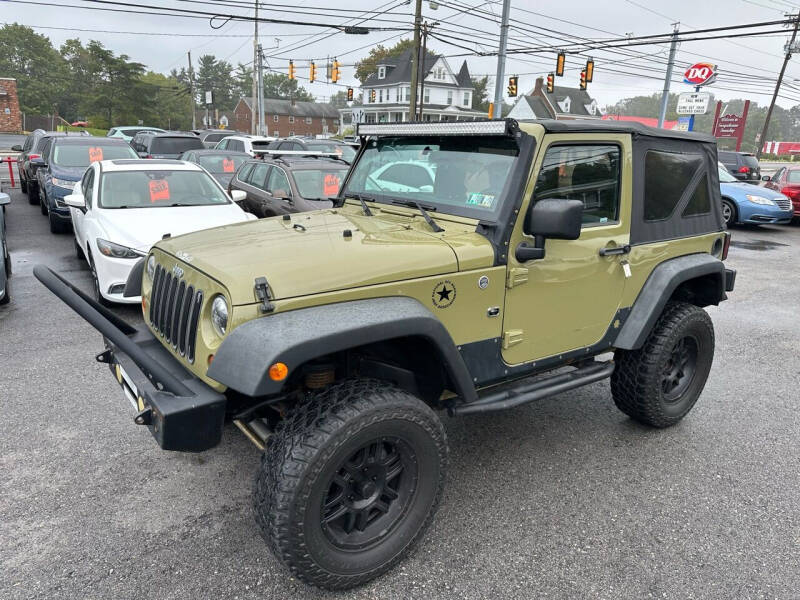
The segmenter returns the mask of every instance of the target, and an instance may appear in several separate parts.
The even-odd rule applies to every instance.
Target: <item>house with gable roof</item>
[[[408,115],[410,99],[412,51],[408,50],[396,57],[388,58],[376,65],[376,71],[369,75],[361,86],[362,105],[339,109],[344,127],[356,122],[402,122],[416,119]],[[471,109],[474,90],[466,60],[457,72],[453,71],[445,57],[428,52],[421,70],[424,83],[420,85],[417,97],[423,104],[423,121],[473,120],[486,117],[486,112]]]
[[[538,77],[534,88],[530,93],[519,98],[507,116],[518,120],[535,119],[602,119],[602,114],[595,99],[590,96],[586,90],[555,85],[553,94],[546,93],[543,77]]]

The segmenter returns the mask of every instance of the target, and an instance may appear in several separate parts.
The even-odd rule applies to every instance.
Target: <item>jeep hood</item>
[[[289,221],[276,217],[213,229],[160,241],[157,247],[221,283],[228,289],[234,305],[255,303],[254,280],[258,277],[266,277],[276,300],[455,272],[459,265],[457,247],[467,245],[470,264],[474,264],[477,254],[481,263],[492,264],[493,252],[487,240],[474,233],[474,224],[468,227],[460,223],[449,223],[445,226],[454,240],[449,244],[442,235],[435,235],[422,219],[376,211],[369,217],[337,209],[328,209],[313,212],[293,214]],[[475,243],[465,245],[464,236],[480,238]]]

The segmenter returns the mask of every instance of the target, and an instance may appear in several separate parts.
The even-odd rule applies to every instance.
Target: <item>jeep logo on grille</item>
[[[176,264],[177,265],[174,265],[172,269],[172,273],[175,278],[180,278],[184,275],[184,271],[181,267]]]

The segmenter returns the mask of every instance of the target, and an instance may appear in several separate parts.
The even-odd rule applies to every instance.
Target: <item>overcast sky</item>
[[[217,21],[221,29],[211,29],[208,19],[115,13],[64,7],[44,7],[0,0],[0,22],[25,24],[50,37],[56,47],[68,38],[97,39],[109,48],[146,64],[149,69],[166,73],[187,63],[186,51],[191,50],[193,58],[208,53],[236,64],[252,62],[253,23]],[[596,39],[628,35],[639,36],[669,32],[677,20],[682,31],[780,19],[796,2],[777,0],[672,0],[663,3],[650,0],[569,0],[512,0],[509,48],[559,44],[551,38],[562,33]],[[761,37],[683,42],[676,56],[680,63],[705,61],[720,65],[719,84],[710,88],[721,100],[744,96],[762,104],[768,102],[783,59],[783,47],[789,36],[789,31]],[[260,24],[260,39],[272,68],[285,72],[289,58],[293,58],[299,74],[307,77],[307,60],[315,59],[319,68],[328,56],[337,56],[343,65],[341,83],[356,85],[352,65],[381,40],[387,46],[411,34],[398,31],[374,31],[367,35],[351,35],[306,25]],[[625,54],[594,51],[595,75],[588,89],[602,107],[628,96],[661,92],[668,45],[633,46]],[[438,30],[457,46],[429,38],[429,49],[449,56],[483,50],[496,50],[502,1],[442,0],[434,11],[431,2],[424,0],[424,19],[439,22]],[[348,0],[288,0],[261,10],[264,17],[322,23],[354,23],[362,11],[391,10],[363,24],[376,27],[411,28],[414,1]],[[505,75],[518,74],[520,91],[532,89],[535,79],[553,69],[555,61],[553,54],[509,55]],[[225,4],[192,0],[142,0],[143,4],[252,15],[252,0],[225,0]],[[781,106],[800,104],[800,55],[788,64]],[[493,82],[497,57],[468,56],[467,61],[472,75],[490,74]],[[574,68],[556,83],[577,88],[579,67],[586,58],[570,58],[566,66]],[[320,83],[299,82],[321,99],[342,88]],[[464,57],[449,58],[452,69],[458,70]],[[690,86],[673,82],[672,91],[690,91]],[[41,0],[64,4],[83,4],[82,0]],[[453,5],[474,7],[471,11],[457,10]],[[76,29],[105,30],[116,33],[87,32]],[[681,66],[674,71],[677,80],[684,70]],[[168,35],[141,35],[146,32]]]

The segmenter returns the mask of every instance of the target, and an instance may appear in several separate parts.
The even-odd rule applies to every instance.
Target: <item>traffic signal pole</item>
[[[503,100],[502,87],[504,79],[507,43],[509,24],[510,0],[504,0],[501,20],[498,58],[495,82],[494,105],[494,113],[493,118],[502,118]]]
[[[258,114],[259,110],[257,98],[258,98],[258,71],[257,67],[259,59],[258,44],[259,46],[258,35],[258,17],[259,1],[255,0],[254,27],[253,53],[252,88],[252,101],[253,105],[251,108],[251,133],[255,135],[258,121]]]
[[[666,74],[665,73],[664,87],[662,95],[657,127],[662,128],[665,119],[672,75],[677,47],[677,41],[679,24],[675,22],[672,36]]]
[[[771,117],[782,82],[787,65],[794,50],[794,44],[800,23],[800,12],[794,19],[794,27],[791,39],[786,48],[786,52],[783,64],[779,74],[774,92],[757,145],[756,158],[760,159],[768,131]]]
[[[413,44],[411,79],[411,89],[409,109],[409,120],[413,120],[417,112],[417,97],[419,81],[419,72],[421,69],[419,57],[420,53],[420,31],[422,19],[422,0],[416,0],[415,10]]]

